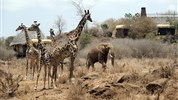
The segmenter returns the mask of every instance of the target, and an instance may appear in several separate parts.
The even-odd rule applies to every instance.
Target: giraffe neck
[[[81,20],[72,34],[72,39],[73,37],[77,38],[76,40],[77,42],[79,38],[84,27],[84,24],[85,26],[87,19],[86,21],[85,15]]]
[[[46,60],[45,55],[47,50],[42,44],[41,36],[41,32],[40,29],[38,29],[36,30],[37,34],[38,44],[37,43],[38,47],[38,48],[41,52],[41,59],[42,61]]]
[[[76,31],[77,29],[79,33],[81,33],[83,29],[84,25],[85,25],[87,20],[86,21],[85,15],[81,20],[76,28]]]
[[[55,37],[53,37],[55,36],[50,33],[50,36],[52,41],[52,45],[53,47],[57,46]]]
[[[38,48],[41,48],[42,47],[42,43],[40,42],[42,42],[41,37],[41,33],[40,29],[38,29],[36,30],[37,34],[38,44],[37,42]]]
[[[25,36],[27,47],[30,47],[30,42],[28,34],[26,28],[24,28]]]

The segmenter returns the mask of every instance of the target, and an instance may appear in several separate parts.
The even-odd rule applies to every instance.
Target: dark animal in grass
[[[115,55],[114,57],[114,52],[112,51],[113,47],[110,43],[100,43],[97,47],[93,48],[88,52],[87,56],[86,65],[89,70],[90,66],[92,66],[93,70],[95,70],[94,65],[97,61],[98,62],[102,64],[103,71],[107,70],[106,69],[106,65],[108,56],[108,53],[111,58],[111,62],[113,67],[114,65],[114,59]]]

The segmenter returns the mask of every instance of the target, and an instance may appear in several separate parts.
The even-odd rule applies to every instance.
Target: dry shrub
[[[138,18],[134,21],[132,22],[130,28],[129,37],[134,38],[134,39],[137,38],[145,38],[147,34],[151,33],[155,33],[156,31],[156,24],[151,18],[145,17],[141,17],[139,18]]]
[[[172,58],[177,56],[178,54],[178,48],[176,46],[172,45],[163,44],[163,43],[157,41],[153,41],[145,39],[134,40],[132,39],[115,39],[110,42],[114,45],[115,52],[116,54],[116,58],[130,57],[139,58],[157,58],[159,57],[164,58],[168,57]]]
[[[68,75],[66,74],[61,75],[63,76],[58,77],[58,85],[60,83],[61,84],[65,84],[68,80]]]
[[[160,69],[161,71],[160,76],[163,78],[169,78],[173,77],[173,74],[174,68],[170,66],[167,66],[163,67],[163,65]]]
[[[81,77],[86,75],[87,69],[88,68],[83,68],[86,66],[81,66],[83,67],[78,67],[77,69],[76,76],[77,78],[81,78]]]
[[[13,57],[15,53],[13,50],[9,50],[4,47],[5,46],[0,46],[0,59],[5,60],[7,60]]]
[[[156,41],[145,39],[140,39],[136,40],[130,39],[125,38],[127,39],[111,39],[113,40],[105,39],[96,39],[91,42],[87,47],[79,51],[78,56],[82,58],[86,58],[86,56],[89,50],[94,47],[98,44],[102,42],[109,42],[114,45],[112,46],[114,47],[113,50],[115,53],[115,57],[116,59],[125,58],[174,58],[178,56],[178,47],[177,49],[176,45],[170,45],[159,42],[160,41]]]
[[[83,89],[81,84],[83,84],[81,82],[77,81],[77,82],[70,85],[68,93],[67,98],[66,100],[85,100],[88,98],[85,99],[84,95],[86,94],[86,91]]]
[[[2,70],[0,70],[0,77],[1,75],[0,80],[0,90],[4,95],[12,97],[10,96],[14,96],[15,92],[17,91],[19,86],[19,82],[22,81],[23,77],[22,79],[22,75],[21,77],[20,75],[16,77],[11,74],[12,73],[7,73]]]

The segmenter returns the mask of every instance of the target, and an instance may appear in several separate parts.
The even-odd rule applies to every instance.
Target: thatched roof
[[[16,35],[10,44],[10,46],[19,44],[23,45],[26,44],[25,34],[24,31],[21,31],[20,33]],[[36,39],[37,38],[37,34],[36,31],[27,31],[28,34],[30,39]],[[44,39],[44,34],[42,34],[41,38]]]
[[[120,25],[116,25],[116,29],[127,29],[129,28],[125,25],[121,24]]]
[[[175,28],[174,25],[166,24],[157,24],[157,28]]]

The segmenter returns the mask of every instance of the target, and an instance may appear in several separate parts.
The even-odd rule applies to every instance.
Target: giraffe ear
[[[37,24],[37,26],[41,25],[39,24],[41,23]]]

